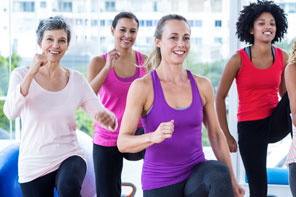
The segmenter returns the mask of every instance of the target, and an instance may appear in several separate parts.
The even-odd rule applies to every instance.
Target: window
[[[153,26],[152,25],[152,20],[147,20],[146,22],[146,26],[149,27]]]
[[[105,2],[105,11],[115,11],[115,2],[113,1],[109,1]]]
[[[140,20],[139,22],[139,26],[144,26],[145,25],[145,21],[144,20]]]
[[[98,26],[98,20],[91,20],[91,26]]]
[[[191,44],[198,45],[202,45],[202,38],[200,37],[193,37],[195,38],[191,38]]]
[[[72,2],[63,2],[61,11],[64,12],[72,12]]]
[[[103,27],[105,26],[105,20],[100,20],[100,26]]]
[[[214,39],[214,43],[218,44],[222,44],[222,38],[220,37],[215,37]]]
[[[46,1],[41,1],[40,4],[40,8],[46,8]]]
[[[222,27],[222,21],[220,20],[215,20],[215,27]]]
[[[13,10],[17,12],[34,12],[35,10],[35,3],[33,2],[14,2],[13,9]]]

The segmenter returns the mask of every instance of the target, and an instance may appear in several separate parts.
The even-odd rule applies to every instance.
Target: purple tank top
[[[156,130],[160,123],[174,120],[174,132],[172,138],[166,139],[162,142],[158,144],[154,144],[147,148],[146,151],[142,173],[142,184],[143,190],[149,190],[167,186],[183,181],[192,173],[194,167],[199,163],[205,161],[202,145],[202,132],[201,134],[203,115],[203,106],[197,85],[190,71],[187,71],[188,78],[190,79],[192,94],[192,103],[184,109],[175,109],[169,106],[166,101],[163,93],[160,81],[155,70],[152,70],[151,74],[154,92],[154,101],[151,109],[142,119],[143,126],[146,133],[152,132]]]

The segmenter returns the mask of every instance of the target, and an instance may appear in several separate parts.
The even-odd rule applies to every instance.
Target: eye
[[[186,41],[190,40],[190,37],[184,37],[185,42]]]
[[[48,41],[53,41],[53,39],[51,38],[47,38]]]
[[[66,43],[66,40],[61,40],[58,42],[65,43]]]
[[[136,30],[131,30],[130,33],[134,33],[132,34],[136,33]]]
[[[120,29],[120,32],[125,32],[127,30],[124,29]]]
[[[171,36],[170,39],[175,40],[177,40],[177,37],[175,36]]]

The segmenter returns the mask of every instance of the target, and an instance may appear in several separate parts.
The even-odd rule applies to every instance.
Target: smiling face
[[[127,48],[131,48],[133,45],[136,39],[138,30],[138,26],[137,22],[133,19],[127,18],[122,18],[120,19],[119,19],[115,28],[111,27],[111,32],[115,39],[115,45],[116,47]]]
[[[40,44],[40,48],[41,48],[43,54],[47,55],[49,63],[50,62],[59,62],[65,53],[68,48],[67,34],[64,29],[60,29],[62,30],[46,30],[43,35],[43,38]]]
[[[184,21],[182,20],[167,20],[163,26],[163,30],[161,39],[155,39],[156,45],[156,46],[160,48],[161,53],[162,61],[165,61],[171,64],[183,64],[183,63],[187,56],[189,52],[190,48],[190,28],[188,24]]]
[[[276,22],[274,18],[271,13],[265,12],[261,14],[254,22],[253,28],[251,29],[250,34],[253,34],[254,38],[254,43],[257,41],[267,42],[271,42],[275,37],[276,33]]]

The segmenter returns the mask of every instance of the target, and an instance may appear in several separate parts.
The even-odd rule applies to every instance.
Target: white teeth
[[[179,54],[180,55],[186,53],[183,51],[176,51],[173,53]]]
[[[55,51],[51,51],[51,49],[49,52],[54,54],[58,54],[60,52]]]
[[[270,32],[264,32],[264,34],[266,34],[270,35],[272,33]]]

